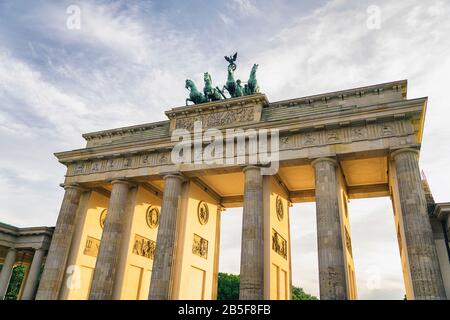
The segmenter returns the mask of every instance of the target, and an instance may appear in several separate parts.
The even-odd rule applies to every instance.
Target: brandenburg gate
[[[347,202],[354,198],[391,197],[407,299],[446,299],[449,293],[448,253],[438,250],[430,220],[418,164],[428,98],[407,99],[407,80],[388,83],[270,103],[266,96],[256,91],[226,99],[220,99],[169,109],[166,121],[83,134],[87,142],[85,148],[55,154],[59,161],[68,168],[63,185],[65,192],[36,299],[215,299],[217,294],[221,216],[226,208],[243,207],[240,299],[290,299],[292,278],[291,247],[289,208],[295,202],[316,202],[320,299],[357,299],[355,275]],[[255,132],[276,130],[278,134],[267,137],[268,153],[278,153],[274,172],[264,174],[275,161],[249,161],[254,151],[247,144],[241,152],[233,145],[231,150],[220,142],[227,154],[224,161],[194,161],[197,146],[204,153],[214,142],[204,138],[210,128],[224,135],[228,129],[239,130],[245,134],[226,138],[232,142],[240,139],[251,140]],[[173,139],[174,133],[181,130],[191,136],[194,147],[185,144],[178,155],[194,162],[174,162],[173,150],[181,141]],[[192,133],[197,121],[201,123],[199,138]]]

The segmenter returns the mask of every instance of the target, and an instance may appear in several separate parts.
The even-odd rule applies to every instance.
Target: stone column
[[[16,256],[16,249],[11,247],[8,251],[7,255],[2,268],[0,275],[0,300],[3,300],[5,296],[9,283],[15,262]]]
[[[108,207],[108,213],[102,235],[92,282],[89,299],[92,300],[111,300],[113,296],[114,285],[116,273],[120,257],[121,245],[124,221],[126,214],[126,208],[130,187],[133,185],[129,182],[124,180],[115,180],[111,182],[112,189]]]
[[[418,150],[405,148],[400,150],[394,151],[390,156],[394,160],[399,197],[403,221],[406,247],[410,270],[411,280],[415,299],[446,299],[445,291],[430,222],[428,217],[426,200],[421,180],[418,162]]]
[[[36,300],[57,300],[59,294],[65,271],[68,256],[74,232],[76,220],[76,215],[80,199],[83,189],[77,185],[65,185],[65,193],[53,235],[46,262],[37,293]]]
[[[219,262],[220,239],[220,238],[221,216],[224,209],[219,203],[217,207],[216,220],[215,236],[214,257],[214,261],[212,291],[212,300],[217,300],[218,288],[218,284]]]
[[[32,300],[36,291],[38,283],[39,276],[45,252],[43,249],[39,248],[40,249],[36,249],[33,258],[27,278],[21,300]]]
[[[243,169],[245,177],[242,234],[241,260],[240,275],[240,287],[239,300],[260,300],[264,299],[264,252],[263,239],[264,235],[263,220],[263,177],[261,174],[261,168],[256,166],[249,166]]]
[[[346,281],[344,259],[344,251],[342,243],[341,224],[339,207],[338,188],[338,182],[336,172],[337,163],[334,159],[328,158],[320,158],[313,161],[312,164],[315,169],[315,190],[316,212],[318,247],[320,294],[320,300],[343,300],[347,299]]]
[[[181,199],[182,184],[185,178],[178,174],[170,174],[164,176],[165,184],[161,208],[160,222],[158,230],[155,255],[153,265],[149,296],[149,300],[167,300],[171,298],[172,276],[174,266],[175,254],[175,249],[176,231],[178,215]]]

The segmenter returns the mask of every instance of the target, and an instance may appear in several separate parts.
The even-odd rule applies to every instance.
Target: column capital
[[[87,190],[87,189],[81,186],[77,183],[61,183],[60,186],[64,188],[66,190],[71,189],[75,189],[81,192],[83,192]]]
[[[315,167],[317,163],[325,161],[332,163],[336,168],[338,164],[338,161],[337,163],[336,159],[329,157],[320,157],[322,158],[317,158],[312,161],[311,164],[314,168]]]
[[[128,186],[129,187],[133,187],[137,185],[135,183],[130,181],[126,179],[114,179],[110,181],[111,186],[112,185],[117,184],[123,184]]]
[[[395,159],[396,156],[400,154],[408,152],[417,154],[418,156],[420,152],[418,149],[410,148],[401,148],[403,149],[398,149],[391,152],[390,155],[391,159]]]
[[[187,181],[187,179],[184,175],[179,172],[172,172],[163,175],[163,179],[165,180],[169,178],[175,178],[179,179],[183,182]]]
[[[245,167],[244,167],[242,171],[245,173],[248,170],[261,170],[261,166],[253,165],[249,165]]]

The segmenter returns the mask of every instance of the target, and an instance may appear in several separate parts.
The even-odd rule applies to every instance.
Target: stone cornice
[[[356,106],[345,110],[337,110],[317,115],[311,114],[310,116],[301,118],[294,118],[287,120],[264,122],[242,125],[236,125],[235,128],[245,129],[250,128],[264,128],[268,129],[273,128],[280,130],[280,137],[284,134],[290,134],[294,132],[305,132],[331,128],[336,128],[368,123],[379,123],[389,120],[396,120],[413,116],[419,118],[423,115],[424,109],[428,98],[418,98],[420,99],[405,100],[373,105],[362,108]],[[170,142],[170,137],[165,138],[131,142],[80,149],[65,152],[55,153],[55,155],[61,163],[65,164],[76,161],[92,159],[115,158],[122,157],[125,155],[131,156],[134,154],[153,152],[170,151],[174,143]]]
[[[313,113],[317,114],[317,110],[325,107],[325,112],[331,111],[333,107],[328,105],[338,105],[340,110],[345,110],[353,107],[352,104],[356,104],[359,107],[367,106],[380,99],[384,101],[405,100],[407,91],[407,80],[401,80],[392,82],[356,88],[321,94],[269,103],[265,94],[258,94],[195,105],[176,107],[165,112],[169,120],[152,123],[130,126],[87,133],[82,135],[88,143],[88,147],[99,145],[109,145],[122,142],[131,138],[135,140],[162,138],[168,133],[169,129],[172,130],[180,124],[185,124],[186,120],[192,117],[197,119],[201,119],[211,113],[219,114],[223,114],[230,110],[236,111],[257,105],[267,110],[272,110],[282,107],[297,107],[302,106],[311,107],[315,109]],[[222,119],[216,119],[212,122],[214,127],[221,127],[222,121],[226,124],[228,119],[231,125],[236,125],[238,121],[229,120],[229,116]],[[255,117],[248,121],[240,121],[238,122],[256,122],[260,121],[258,115],[260,111],[255,110]],[[295,116],[290,110],[288,116]],[[372,97],[372,99],[364,99],[367,97]]]
[[[167,120],[163,121],[144,124],[118,128],[99,131],[82,134],[83,138],[88,141],[94,138],[99,137],[119,135],[122,135],[126,133],[134,133],[140,131],[144,131],[149,130],[165,125],[170,122]]]
[[[446,202],[448,203],[436,203],[436,205],[433,215],[439,219],[439,220],[444,221],[446,220],[450,213],[450,202]]]
[[[219,110],[226,109],[237,106],[244,107],[250,104],[259,103],[265,106],[269,104],[267,97],[263,94],[254,94],[254,95],[228,99],[195,105],[184,106],[172,108],[171,110],[164,112],[169,119],[173,119],[180,116],[185,116],[189,115],[202,113],[207,112],[214,112]]]
[[[366,94],[373,93],[382,94],[383,92],[395,90],[403,90],[402,93],[405,98],[407,94],[407,80],[401,80],[397,81],[379,84],[355,88],[320,94],[303,97],[292,99],[284,100],[272,103],[269,105],[277,105],[277,106],[301,104],[308,103],[308,104],[319,101],[326,103],[333,99],[343,99],[348,98],[354,96],[363,96]]]
[[[20,228],[4,224],[0,224],[0,233],[8,234],[17,237],[27,236],[34,235],[43,235],[51,237],[53,233],[54,227],[30,227]]]

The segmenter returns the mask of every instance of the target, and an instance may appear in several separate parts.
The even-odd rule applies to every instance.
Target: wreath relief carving
[[[208,222],[209,218],[209,208],[206,202],[200,200],[197,210],[198,219],[201,225],[205,225]]]
[[[282,200],[282,198],[278,196],[276,198],[276,211],[277,217],[279,221],[282,221],[284,216],[284,208]]]
[[[149,206],[146,212],[146,221],[148,226],[153,229],[158,227],[159,223],[160,216],[160,212],[158,208],[151,206]]]
[[[103,230],[104,228],[107,215],[107,209],[105,209],[100,213],[99,224],[100,222],[100,226]]]

